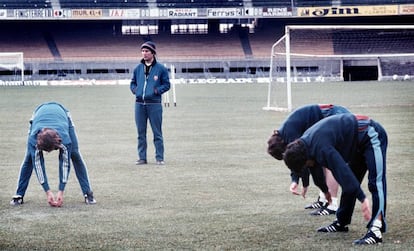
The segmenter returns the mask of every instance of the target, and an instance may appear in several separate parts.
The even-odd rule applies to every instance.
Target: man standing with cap
[[[135,96],[135,119],[138,136],[138,159],[136,162],[137,165],[147,164],[147,121],[149,120],[154,136],[153,140],[155,148],[155,157],[157,165],[164,165],[164,147],[162,129],[162,114],[163,110],[162,105],[162,94],[170,89],[170,82],[167,68],[161,64],[156,59],[156,46],[154,42],[150,41],[146,41],[141,46],[142,59],[134,70],[130,85],[130,90]]]

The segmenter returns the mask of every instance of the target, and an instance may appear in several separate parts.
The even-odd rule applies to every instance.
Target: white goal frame
[[[304,30],[308,29],[310,30],[315,29],[326,30],[331,29],[356,30],[367,29],[371,30],[380,29],[386,30],[397,29],[410,29],[414,30],[414,25],[287,25],[285,28],[285,34],[272,45],[271,54],[268,87],[267,105],[262,109],[269,111],[283,111],[288,112],[292,111],[292,94],[291,85],[295,78],[292,78],[291,59],[292,56],[297,56],[311,58],[315,59],[320,58],[332,58],[341,59],[341,65],[344,59],[354,59],[358,58],[369,59],[378,59],[379,79],[381,81],[380,63],[379,58],[396,57],[414,57],[414,53],[404,53],[398,54],[394,53],[386,54],[365,54],[323,55],[319,55],[291,53],[291,31],[300,29]],[[286,73],[285,83],[286,85],[286,99],[287,101],[286,106],[272,106],[271,102],[272,96],[272,82],[275,76],[273,76],[274,60],[278,56],[285,57]],[[276,46],[284,42],[285,44],[285,51],[282,53],[275,51]]]
[[[21,80],[23,84],[24,82],[24,57],[23,52],[0,52],[0,69],[4,69],[11,70],[16,69],[16,68],[21,70]]]

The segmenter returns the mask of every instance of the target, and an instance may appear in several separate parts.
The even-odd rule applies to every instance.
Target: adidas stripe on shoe
[[[316,201],[310,204],[305,206],[305,209],[316,209],[324,207],[326,203],[325,203],[321,201]]]
[[[317,229],[317,232],[348,232],[348,227],[346,226],[342,226],[336,221],[333,222],[333,223],[327,226]]]
[[[19,205],[24,204],[24,202],[23,197],[19,195],[14,195],[16,196],[13,196],[10,202],[10,205],[15,206]]]
[[[337,212],[334,210],[332,210],[326,207],[324,207],[319,209],[318,209],[311,212],[310,215],[317,216],[324,216],[333,215]]]
[[[354,241],[353,244],[356,245],[365,245],[380,244],[382,243],[382,239],[381,237],[377,237],[372,231],[368,231],[365,235],[365,236],[360,239]]]

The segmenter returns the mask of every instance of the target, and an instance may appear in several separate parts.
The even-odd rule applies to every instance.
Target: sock
[[[376,237],[381,238],[382,238],[382,234],[380,228],[381,230],[382,224],[381,220],[377,219],[376,218],[373,222],[373,223],[370,229],[376,236]]]
[[[327,201],[325,195],[321,190],[319,193],[319,201],[323,202],[324,203],[328,202]]]
[[[338,199],[339,198],[335,197],[330,198],[332,199],[332,203],[330,205],[329,204],[327,208],[331,210],[337,211],[338,207]]]

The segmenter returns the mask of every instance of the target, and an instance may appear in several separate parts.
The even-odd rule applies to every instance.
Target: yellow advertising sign
[[[398,5],[379,5],[377,6],[353,6],[331,7],[314,7],[298,8],[297,12],[299,17],[338,17],[361,16],[371,16],[394,15],[398,15]]]
[[[102,17],[102,10],[100,9],[73,9],[72,12],[72,18],[91,18]]]

